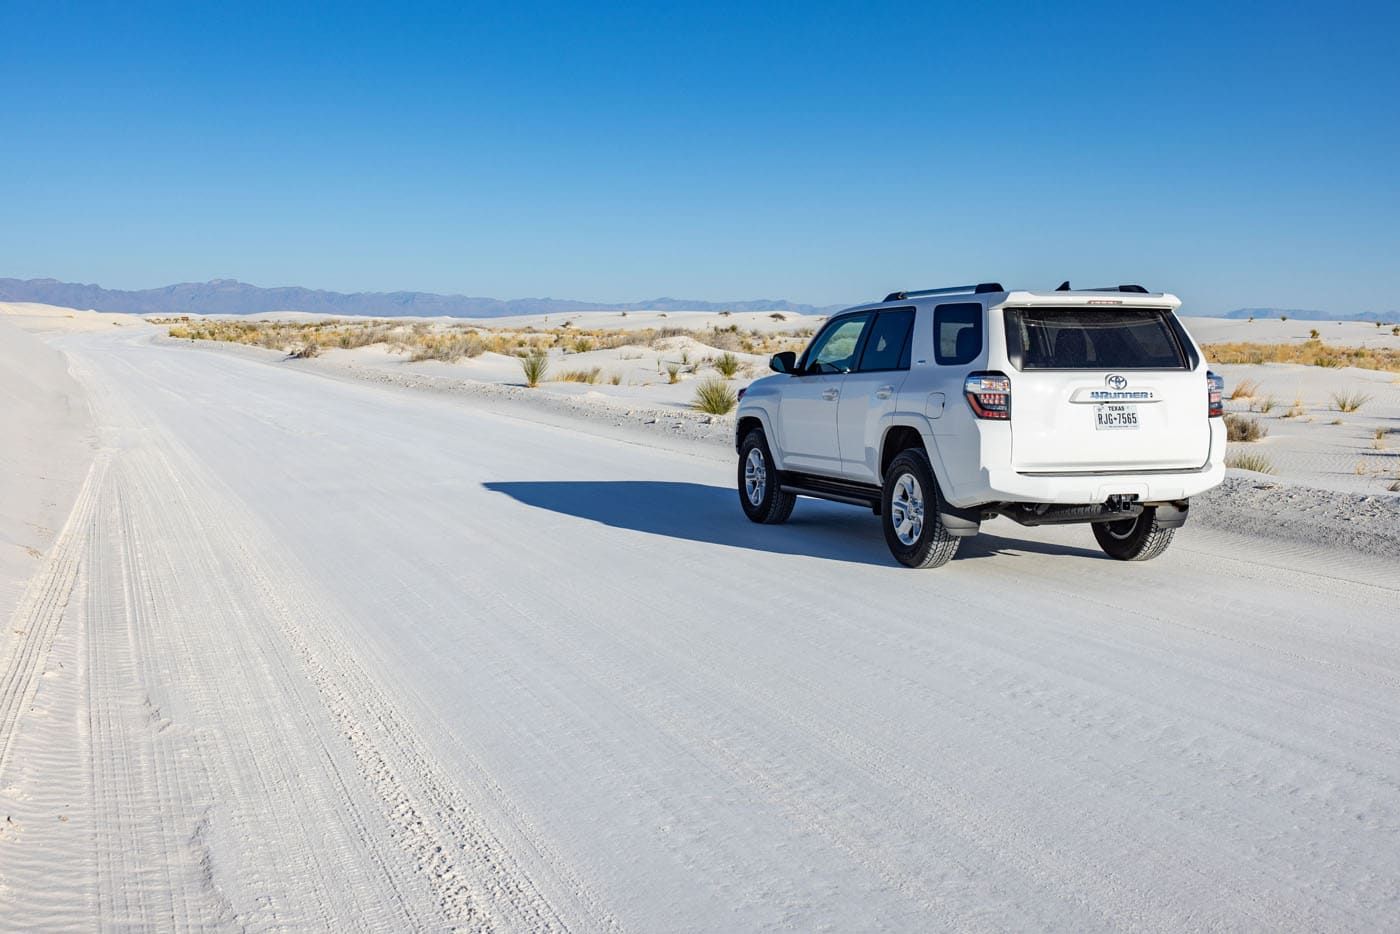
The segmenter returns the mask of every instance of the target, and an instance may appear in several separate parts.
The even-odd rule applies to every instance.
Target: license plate
[[[1116,430],[1127,429],[1134,430],[1139,429],[1138,406],[1133,404],[1100,404],[1095,406],[1095,427],[1099,430]]]

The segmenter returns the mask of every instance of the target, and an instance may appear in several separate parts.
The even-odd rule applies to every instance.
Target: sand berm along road
[[[1187,526],[1165,558],[1140,566],[1103,560],[1086,529],[1033,530],[995,523],[945,569],[917,573],[893,566],[868,511],[803,501],[788,527],[752,527],[736,508],[729,454],[710,445],[688,451],[530,421],[459,400],[324,377],[287,364],[154,343],[148,331],[52,335],[91,402],[99,446],[73,511],[0,642],[0,925],[5,927],[594,930],[1373,929],[1400,925],[1400,573],[1390,564]]]

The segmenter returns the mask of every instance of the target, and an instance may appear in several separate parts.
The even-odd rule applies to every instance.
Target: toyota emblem
[[[1128,384],[1128,380],[1124,376],[1117,374],[1113,374],[1106,377],[1106,385],[1113,390],[1122,390],[1126,388]]]

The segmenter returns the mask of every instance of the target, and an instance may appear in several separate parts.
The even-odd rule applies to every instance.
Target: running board
[[[796,473],[783,472],[780,487],[783,492],[835,501],[851,505],[863,506],[878,510],[881,500],[881,489],[875,486],[856,482]]]

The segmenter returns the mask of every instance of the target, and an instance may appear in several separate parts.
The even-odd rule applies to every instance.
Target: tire
[[[1157,557],[1163,553],[1172,542],[1175,528],[1161,528],[1156,522],[1156,507],[1147,507],[1138,517],[1112,522],[1093,523],[1093,532],[1102,550],[1111,558],[1124,561],[1146,561]]]
[[[899,562],[911,568],[930,568],[944,565],[954,557],[961,539],[952,536],[942,524],[938,508],[941,498],[928,458],[924,451],[916,448],[904,451],[895,457],[886,472],[881,497],[881,522],[890,551]]]
[[[796,495],[781,491],[779,472],[776,468],[762,428],[755,428],[746,435],[739,451],[737,478],[738,497],[746,516],[753,522],[763,524],[780,524],[788,521],[796,501]]]

